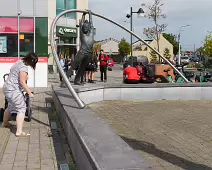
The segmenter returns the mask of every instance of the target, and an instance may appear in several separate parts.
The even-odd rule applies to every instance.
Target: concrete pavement
[[[52,170],[57,170],[62,163],[64,167],[68,165],[72,169],[76,169],[71,154],[64,132],[61,126],[56,113],[52,104],[51,92],[50,88],[34,88],[35,97],[31,103],[33,115],[33,118],[31,122],[24,122],[24,131],[32,135],[29,137],[23,137],[19,138],[15,137],[16,126],[12,127],[10,136],[9,141],[5,150],[2,161],[0,163],[0,169],[3,170]],[[15,121],[11,123],[15,125]]]
[[[212,170],[212,128],[211,124],[212,120],[212,114],[211,101],[149,101],[145,102],[131,101],[105,101],[103,102],[91,104],[89,107],[102,119],[113,128],[115,132],[119,135],[134,149],[138,151],[144,160],[151,165],[152,165],[154,170],[173,170],[177,169],[198,170]]]

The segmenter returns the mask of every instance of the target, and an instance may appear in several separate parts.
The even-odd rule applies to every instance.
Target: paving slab
[[[10,130],[5,128],[0,128],[0,160],[1,162],[4,152],[4,151],[7,145],[9,138],[10,134]]]
[[[0,159],[1,157],[2,142],[6,136],[5,130],[8,132],[8,142],[5,149],[3,149],[3,157],[0,161],[0,169],[5,170],[14,170],[18,169],[22,170],[29,169],[35,170],[36,169],[44,169],[57,170],[60,164],[67,164],[71,167],[73,167],[76,169],[72,155],[70,150],[67,145],[67,141],[57,115],[54,108],[51,97],[51,88],[34,88],[35,97],[32,99],[31,104],[33,114],[31,122],[24,122],[24,131],[29,133],[32,135],[29,137],[25,137],[19,138],[15,137],[16,126],[16,122],[11,122],[14,126],[10,129],[5,128],[0,130]],[[55,128],[51,129],[50,122],[54,122]],[[62,155],[62,157],[58,157],[58,154]],[[66,146],[64,149],[64,145]]]
[[[115,130],[115,132],[135,150],[139,152],[143,159],[148,163],[153,166],[153,169],[168,169],[166,170],[184,169],[195,170],[193,169],[204,170],[202,169],[212,170],[212,124],[211,126],[212,118],[212,101],[149,101],[145,102],[139,101],[102,101],[104,102],[95,103],[88,106],[111,127]]]

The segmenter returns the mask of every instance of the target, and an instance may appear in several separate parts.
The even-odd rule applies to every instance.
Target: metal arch
[[[51,47],[53,54],[55,60],[61,74],[66,84],[66,85],[70,92],[71,93],[81,109],[85,107],[85,105],[78,96],[74,89],[73,88],[67,77],[60,64],[58,55],[57,54],[56,50],[55,35],[54,36],[56,24],[59,18],[68,13],[78,12],[81,13],[88,13],[88,11],[86,10],[79,10],[76,9],[72,10],[67,10],[58,15],[53,21],[51,26],[50,33],[50,37]],[[110,19],[107,18],[101,15],[91,12],[92,14],[93,15],[108,21],[120,27],[121,28],[134,36],[142,42],[152,50],[158,55],[172,67],[184,80],[187,84],[189,82],[185,76],[176,68],[174,67],[175,66],[164,57],[156,50],[152,47],[146,42],[134,33],[123,26]]]

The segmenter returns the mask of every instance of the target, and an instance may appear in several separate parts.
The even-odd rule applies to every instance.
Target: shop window
[[[34,35],[32,34],[21,34],[20,39],[20,55],[22,55],[26,56],[29,52],[33,52],[34,50]]]
[[[0,34],[0,37],[5,36],[6,38],[7,43],[6,47],[6,51],[2,53],[0,53],[0,57],[18,57],[18,35],[16,34]],[[20,34],[22,35],[22,39],[20,39],[20,57],[22,57],[26,56],[27,53],[32,52],[34,48],[34,38],[33,34]]]

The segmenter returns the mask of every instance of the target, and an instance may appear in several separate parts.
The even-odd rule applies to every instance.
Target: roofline
[[[108,38],[103,40],[97,41],[95,41],[101,44],[102,45],[103,45],[111,41],[116,41],[114,42],[120,43],[120,41],[113,38]]]
[[[154,39],[152,40],[145,40],[143,41],[148,42],[149,41],[150,42],[154,41]],[[136,41],[131,44],[134,44],[138,42],[143,42],[139,40]]]

